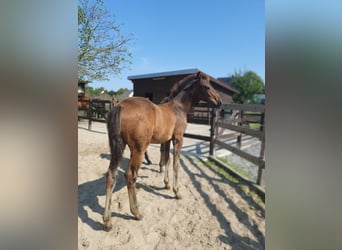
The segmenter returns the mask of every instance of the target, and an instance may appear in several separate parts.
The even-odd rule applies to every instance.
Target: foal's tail
[[[107,126],[109,142],[111,153],[111,158],[110,167],[114,167],[116,169],[122,158],[122,154],[124,150],[125,146],[125,144],[121,135],[121,124],[120,120],[121,106],[116,106],[108,113]]]

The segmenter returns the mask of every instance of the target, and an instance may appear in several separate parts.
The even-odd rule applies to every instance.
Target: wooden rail
[[[187,119],[188,123],[193,123],[198,124],[209,125],[210,123],[210,115],[211,109],[207,104],[199,103],[201,104],[194,105],[191,111],[187,116]]]
[[[213,126],[211,130],[215,132],[211,141],[210,149],[210,158],[217,160],[214,154],[214,150],[217,145],[253,163],[258,167],[258,171],[256,183],[261,186],[263,171],[265,168],[264,149],[265,151],[265,136],[264,123],[265,109],[264,105],[233,104],[223,104],[220,111],[217,111],[221,115],[216,118],[213,114],[211,123]],[[261,147],[259,156],[252,155],[242,150],[241,149],[242,134],[248,135],[259,139],[261,143]],[[230,145],[225,142],[227,135],[223,135],[223,130],[228,129],[237,132],[237,147]],[[260,124],[260,128],[258,130],[249,128],[251,123],[255,123]],[[229,118],[226,118],[227,114],[231,114]]]
[[[265,107],[264,105],[256,104],[224,104],[220,107],[223,109],[241,110],[247,111],[258,112],[265,112]]]
[[[199,135],[188,133],[184,133],[184,135],[182,136],[190,138],[195,139],[206,141],[211,141],[211,137],[209,136]]]
[[[262,181],[263,170],[265,169],[265,161],[264,157],[265,145],[265,131],[264,123],[265,109],[264,105],[232,104],[223,104],[220,109],[216,109],[205,104],[201,104],[196,106],[188,116],[188,123],[205,124],[210,125],[210,134],[209,136],[187,133],[183,135],[186,137],[210,142],[209,154],[209,158],[218,160],[215,156],[215,147],[218,146],[230,151],[235,154],[253,163],[258,167],[258,171],[256,183],[260,185]],[[88,119],[88,129],[91,129],[91,121],[106,122],[106,117],[108,112],[112,107],[112,102],[105,100],[89,100],[89,110],[81,109],[87,111],[86,116],[79,115],[78,118]],[[258,157],[241,150],[242,134],[248,135],[256,138],[260,140],[261,144],[260,152]],[[237,137],[237,147],[235,147],[226,143],[227,138],[233,138]],[[259,130],[250,128],[250,124],[260,124]],[[225,129],[236,131],[232,134],[224,134]]]
[[[215,156],[215,147],[219,146],[253,163],[258,167],[258,171],[256,183],[260,185],[262,181],[263,170],[265,169],[264,151],[265,147],[264,117],[265,113],[265,109],[264,105],[236,104],[223,104],[220,109],[211,108],[202,104],[194,108],[188,117],[188,123],[206,124],[210,124],[210,136],[198,135],[189,133],[185,133],[183,136],[191,138],[210,142],[209,157],[217,160]],[[241,149],[242,138],[242,134],[257,138],[261,141],[261,147],[259,156],[252,155],[246,152]],[[234,138],[235,136],[237,140],[237,147],[231,145],[226,143],[227,138]],[[250,124],[259,124],[260,129],[254,129],[250,128]],[[236,131],[234,133],[224,134],[224,130],[228,130]],[[202,121],[198,122],[201,118],[209,119],[204,122]],[[198,119],[194,119],[195,116],[199,117]]]
[[[229,123],[221,122],[216,122],[216,126],[220,127],[218,128],[223,128],[232,130],[246,134],[256,137],[262,140],[263,140],[265,135],[263,131],[259,131],[257,130],[244,127],[233,125]]]
[[[90,100],[81,100],[80,102],[87,105],[82,105],[86,108],[79,108],[78,110],[82,112],[82,111],[86,112],[86,115],[78,114],[78,119],[87,119],[88,121],[88,129],[91,129],[92,123],[93,121],[105,123],[106,122],[107,114],[112,107],[112,101],[106,100],[97,99],[94,99]]]

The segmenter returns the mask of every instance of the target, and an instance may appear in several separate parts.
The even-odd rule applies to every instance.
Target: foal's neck
[[[183,112],[188,113],[191,111],[193,98],[191,93],[186,91],[181,91],[175,98],[175,99],[181,108]]]

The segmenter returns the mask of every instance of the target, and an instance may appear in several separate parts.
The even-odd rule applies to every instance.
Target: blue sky
[[[133,33],[135,40],[129,47],[133,57],[129,70],[124,70],[120,76],[114,77],[109,81],[90,83],[91,87],[103,87],[109,90],[117,90],[121,88],[133,89],[132,81],[127,80],[127,76],[193,68],[197,68],[214,77],[222,77],[231,76],[235,71],[253,70],[265,81],[265,2],[261,0],[185,0],[164,1],[150,0],[106,0],[105,4],[106,8],[115,13],[118,24],[122,24],[121,31],[125,34]]]

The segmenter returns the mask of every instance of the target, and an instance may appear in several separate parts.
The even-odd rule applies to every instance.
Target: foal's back
[[[124,141],[129,145],[138,146],[141,144],[146,147],[146,143],[162,143],[171,139],[174,128],[175,120],[174,112],[169,106],[168,104],[156,105],[146,98],[138,97],[131,97],[123,100],[117,105],[121,105],[121,131]]]

